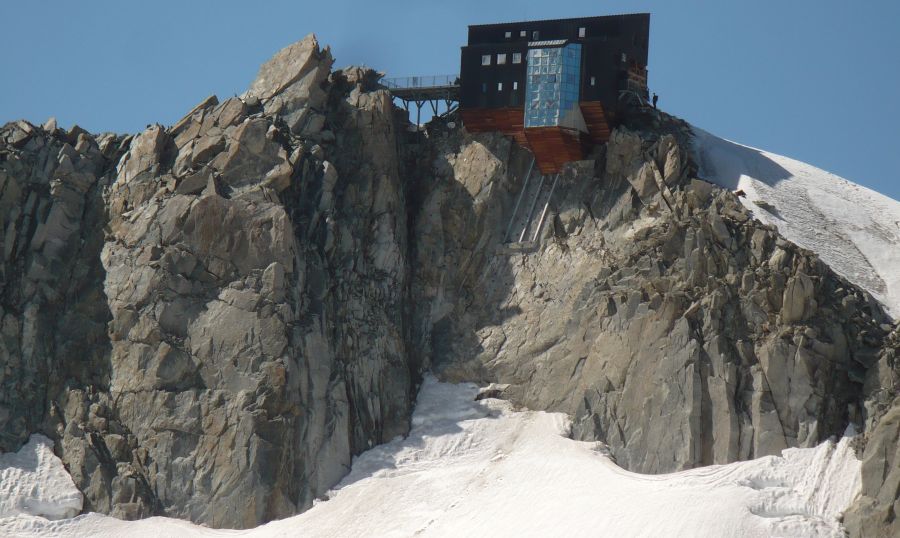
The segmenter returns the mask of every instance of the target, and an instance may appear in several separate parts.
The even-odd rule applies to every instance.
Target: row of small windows
[[[507,62],[507,53],[500,53],[496,55],[496,65],[505,65]],[[491,65],[492,55],[488,54],[486,55],[482,55],[482,59],[481,66],[487,66]],[[512,53],[512,64],[521,64],[522,60],[522,53]]]
[[[496,65],[505,65],[507,62],[507,53],[498,53],[496,56]],[[481,66],[488,66],[492,65],[492,54],[487,54],[481,56]],[[522,64],[522,53],[511,53],[512,58],[511,59],[513,64]],[[621,53],[621,62],[627,62],[627,53]],[[556,63],[554,59],[553,63]]]
[[[503,91],[504,87],[504,82],[497,82],[497,92]],[[519,84],[517,80],[512,83],[512,90],[519,90]],[[487,93],[488,89],[488,83],[482,83],[482,93]]]
[[[532,31],[532,40],[539,40],[539,31]],[[519,37],[527,37],[528,33],[526,30],[521,30],[519,33]],[[505,38],[512,38],[513,32],[511,31],[505,31]]]
[[[586,37],[586,27],[579,27],[578,32],[578,37],[582,38]],[[540,37],[540,31],[532,31],[531,36],[532,34],[531,41],[538,41]],[[519,37],[524,38],[528,36],[528,32],[526,30],[519,31]],[[505,31],[505,38],[509,39],[513,37],[513,31]]]
[[[543,81],[540,74],[532,77],[532,81],[535,85],[541,82],[547,82],[556,83],[556,74],[543,76],[547,78]],[[567,83],[574,84],[575,82],[574,76],[567,75],[566,80]],[[519,90],[519,82],[515,80],[512,84],[512,90]],[[504,86],[503,82],[497,82],[497,91],[503,91]],[[488,83],[482,83],[482,93],[487,93],[488,89]],[[590,78],[590,86],[596,86],[596,77],[592,76]]]
[[[507,53],[498,53],[496,56],[496,65],[505,65],[507,62]],[[492,55],[488,54],[481,56],[481,66],[490,66],[492,61]],[[512,53],[512,64],[521,64],[522,60],[522,53]],[[627,63],[627,53],[621,53],[621,63]],[[537,63],[539,65],[548,63],[546,61],[538,60]],[[556,60],[555,58],[551,61],[551,65],[556,65]]]

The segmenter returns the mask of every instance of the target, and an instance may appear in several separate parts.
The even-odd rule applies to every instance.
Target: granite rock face
[[[877,426],[870,434],[863,456],[861,496],[845,517],[845,524],[852,536],[875,538],[885,536],[897,536],[900,532],[900,520],[897,516],[900,511],[900,452],[900,401],[894,403],[886,414],[878,421]]]
[[[116,162],[131,139],[109,135],[94,138],[76,126],[67,132],[57,129],[53,120],[43,128],[20,121],[0,127],[0,220],[2,244],[0,266],[0,451],[16,450],[32,432],[40,430],[48,415],[59,415],[59,405],[47,406],[56,395],[72,388],[104,387],[109,374],[107,324],[111,317],[103,292],[104,273],[100,260],[107,214],[103,193]]]
[[[870,369],[866,379],[865,424],[863,442],[861,447],[862,469],[862,489],[860,497],[845,515],[845,525],[852,537],[874,538],[884,536],[897,536],[900,532],[900,395],[900,328],[896,327],[886,341],[875,365]]]
[[[567,412],[573,416],[575,438],[605,440],[620,464],[633,471],[657,473],[777,454],[784,448],[813,446],[863,419],[864,378],[881,351],[890,321],[873,299],[837,276],[814,255],[780,238],[775,230],[753,220],[734,195],[697,178],[690,163],[688,128],[672,120],[654,131],[617,130],[604,150],[564,171],[540,244],[522,250],[501,245],[529,157],[502,138],[448,134],[438,140],[433,162],[434,176],[442,179],[428,189],[415,223],[415,247],[420,256],[437,260],[438,271],[419,260],[415,303],[428,309],[416,318],[431,320],[421,335],[436,369],[447,379],[503,383],[505,396],[527,407]]]
[[[368,71],[331,72],[331,57],[311,36],[279,53],[261,69],[244,99],[205,99],[173,127],[153,126],[131,139],[46,131],[22,122],[4,127],[2,210],[4,219],[3,310],[2,449],[13,450],[34,430],[53,433],[59,453],[86,497],[85,509],[127,518],[163,514],[221,527],[249,527],[303,510],[347,473],[353,454],[407,432],[415,369],[406,345],[403,300],[408,278],[405,202],[397,158],[394,108],[386,91],[366,83]]]
[[[311,36],[276,53],[241,97],[204,99],[173,126],[154,125],[134,136],[100,135],[19,121],[0,127],[0,451],[17,450],[34,431],[49,435],[85,498],[85,509],[133,519],[162,513],[217,527],[244,528],[302,511],[344,476],[354,454],[405,433],[419,377],[429,367],[445,379],[491,383],[483,397],[502,397],[532,408],[570,413],[574,438],[605,441],[620,465],[634,471],[658,473],[776,454],[783,448],[812,446],[855,425],[862,428],[863,492],[845,520],[854,537],[895,534],[898,491],[898,328],[871,297],[749,215],[734,194],[697,178],[688,126],[669,116],[637,117],[613,132],[609,143],[563,170],[536,241],[510,244],[523,223],[511,219],[531,155],[500,135],[470,135],[456,122],[438,118],[422,130],[412,129],[370,68],[332,69],[332,55]]]
[[[753,220],[734,194],[699,179],[691,162],[689,127],[665,116],[663,122],[615,130],[609,143],[586,161],[572,164],[563,173],[538,244],[504,246],[516,200],[531,157],[502,137],[466,134],[434,125],[430,152],[419,163],[435,178],[416,193],[422,207],[413,215],[414,305],[421,310],[416,340],[443,379],[492,383],[498,394],[526,407],[567,412],[574,418],[574,438],[605,441],[621,466],[638,472],[658,473],[776,454],[788,447],[808,447],[862,425],[863,494],[846,518],[852,536],[896,535],[898,459],[896,417],[900,373],[896,325],[871,296],[833,273],[817,256],[781,238],[775,229]]]

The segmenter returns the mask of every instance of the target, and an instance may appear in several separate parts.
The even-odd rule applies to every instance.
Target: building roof
[[[554,19],[538,19],[522,21],[515,21],[496,23],[468,25],[469,28],[489,27],[493,26],[512,25],[520,25],[539,22],[559,22],[579,20],[589,20],[604,19],[619,18],[639,16],[650,16],[650,13],[629,13],[625,14],[621,14],[597,16],[577,17]]]

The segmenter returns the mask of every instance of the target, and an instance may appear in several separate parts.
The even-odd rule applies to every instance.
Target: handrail
[[[638,102],[641,106],[651,106],[650,102],[644,98],[637,92],[633,90],[628,89],[626,90],[619,90],[619,94],[618,99],[621,100],[627,96],[632,95],[637,98]]]
[[[452,87],[459,86],[459,76],[455,74],[447,75],[416,76],[382,79],[381,82],[384,86],[390,89],[408,89],[423,88]]]

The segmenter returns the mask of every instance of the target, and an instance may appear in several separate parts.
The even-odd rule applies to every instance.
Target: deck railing
[[[459,76],[455,74],[449,75],[439,75],[406,77],[382,79],[381,83],[389,89],[403,89],[453,87],[458,86]]]

